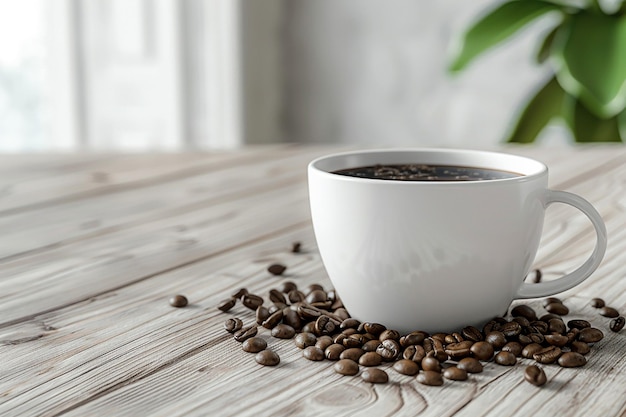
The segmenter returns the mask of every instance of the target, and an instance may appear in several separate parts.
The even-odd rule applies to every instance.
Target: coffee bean
[[[591,323],[585,320],[576,319],[578,320],[572,320],[568,321],[567,326],[568,328],[573,329],[575,328],[580,330],[591,327]]]
[[[340,358],[341,353],[346,349],[343,345],[335,343],[334,343],[329,346],[324,351],[326,359],[333,361],[339,360]]]
[[[305,301],[310,304],[327,301],[327,295],[325,291],[321,290],[313,290],[306,296]]]
[[[622,316],[612,319],[609,327],[611,331],[615,332],[619,332],[624,328],[626,319]]]
[[[294,290],[289,291],[287,297],[290,303],[295,304],[304,301],[306,297],[304,293],[296,289],[292,289]]]
[[[340,359],[350,359],[356,362],[358,362],[360,358],[365,352],[363,349],[359,348],[346,348],[340,355]]]
[[[282,293],[287,294],[292,291],[297,290],[297,284],[296,284],[292,281],[283,281],[280,287],[279,288]]]
[[[346,320],[346,319],[350,318],[350,316],[346,309],[343,307],[344,306],[336,308],[333,304],[334,314],[342,320]]]
[[[619,311],[614,308],[607,306],[603,307],[599,310],[600,315],[610,318],[616,318],[620,316]]]
[[[511,352],[505,351],[501,351],[496,354],[494,358],[494,362],[500,365],[507,366],[511,366],[516,364],[517,360],[516,356]]]
[[[535,365],[531,365],[526,367],[524,375],[525,380],[532,384],[536,386],[542,386],[547,382],[547,378],[543,369]]]
[[[300,330],[302,332],[314,333],[315,331],[314,327],[315,323],[314,321],[312,322],[305,322],[305,323]]]
[[[269,300],[274,303],[279,303],[286,304],[287,300],[282,292],[276,289],[271,289],[269,292]]]
[[[570,344],[570,348],[572,352],[581,353],[579,354],[585,355],[590,352],[591,349],[587,343],[579,341],[574,341]]]
[[[419,364],[423,359],[427,355],[422,345],[410,345],[405,348],[403,352],[403,358],[411,360]]]
[[[483,366],[478,359],[469,357],[470,358],[463,358],[458,362],[457,367],[464,370],[469,373],[479,373],[483,371]]]
[[[556,333],[562,335],[566,333],[567,328],[565,324],[562,319],[558,318],[560,319],[550,319],[548,322],[548,333]]]
[[[245,352],[256,353],[261,351],[267,348],[267,342],[263,338],[257,337],[252,337],[242,342],[242,348]]]
[[[560,316],[567,315],[569,312],[569,308],[563,304],[561,303],[560,303],[553,302],[545,306],[545,308],[549,313],[555,314]]]
[[[379,335],[378,339],[382,341],[389,339],[399,341],[400,337],[400,335],[398,331],[391,329],[386,329]]]
[[[188,305],[188,299],[183,295],[175,295],[169,299],[169,304],[174,307],[179,308],[180,308],[184,307]]]
[[[430,386],[439,386],[443,385],[443,378],[441,373],[437,371],[430,371],[424,370],[426,371],[421,372],[417,375],[416,379],[419,383]]]
[[[255,315],[257,324],[262,325],[262,324],[270,315],[270,313],[267,307],[261,305],[259,306],[258,306],[255,312]]]
[[[485,341],[480,341],[475,343],[471,346],[470,350],[473,356],[479,360],[486,361],[490,360],[494,354],[494,350],[493,346],[489,343]]]
[[[231,308],[235,306],[236,302],[236,298],[229,298],[221,301],[217,306],[217,307],[220,311],[225,312],[229,311]]]
[[[267,269],[268,272],[273,275],[282,275],[285,271],[287,269],[285,265],[279,264],[271,264]]]
[[[419,365],[412,360],[404,359],[400,359],[393,364],[393,369],[399,373],[405,375],[412,376],[416,375],[419,371]]]
[[[534,354],[543,349],[543,348],[544,347],[537,343],[532,343],[528,345],[527,345],[522,349],[521,356],[528,359],[532,359]]]
[[[426,371],[430,371],[441,372],[441,364],[439,360],[438,360],[433,356],[427,356],[422,359],[421,364],[421,368]]]
[[[303,349],[309,346],[313,346],[315,345],[317,341],[317,337],[312,333],[306,332],[302,332],[295,336],[295,343],[298,348]]]
[[[515,321],[511,321],[503,325],[502,326],[500,331],[508,338],[513,338],[520,334],[522,329],[521,325],[519,323]]]
[[[353,334],[346,337],[343,341],[343,343],[346,348],[361,347],[364,345],[363,340],[363,335],[361,334]]]
[[[315,345],[315,346],[319,348],[323,351],[329,346],[334,343],[333,339],[328,335],[324,335],[319,337],[318,337],[317,341]]]
[[[304,357],[309,360],[314,361],[322,361],[325,357],[324,350],[316,346],[307,346],[303,351],[303,357]]]
[[[264,302],[263,298],[257,295],[253,294],[246,294],[242,296],[242,301],[243,305],[252,310],[255,310],[264,303]]]
[[[555,346],[551,346],[542,349],[533,354],[533,359],[538,362],[542,364],[547,364],[554,363],[562,353],[561,349]]]
[[[534,274],[532,282],[535,283],[540,283],[542,280],[542,273],[540,269],[535,269],[534,272]]]
[[[324,291],[324,287],[320,284],[315,283],[311,284],[306,288],[304,292],[308,295],[309,294],[313,291],[320,290],[320,291]]]
[[[591,306],[595,308],[601,308],[606,306],[604,305],[606,305],[604,300],[600,298],[593,298],[590,303]]]
[[[523,331],[523,328],[530,326],[530,322],[527,318],[519,316],[518,317],[514,317],[511,321],[515,321],[515,322],[519,323]]]
[[[441,362],[443,362],[447,360],[448,359],[448,355],[445,351],[444,346],[441,340],[433,338],[429,338],[431,339],[426,339],[431,341],[432,354],[435,358]],[[426,344],[425,347],[426,349]]]
[[[480,330],[473,326],[468,326],[464,328],[463,328],[461,332],[464,338],[471,341],[476,342],[484,340],[484,336]]]
[[[395,340],[391,339],[384,339],[380,344],[376,350],[376,352],[381,356],[383,360],[388,362],[393,361],[399,356],[401,351],[399,343]]]
[[[563,318],[559,315],[552,313],[547,313],[540,317],[539,320],[545,322],[546,324],[549,320],[554,319],[561,319]]]
[[[447,342],[445,342],[446,335],[448,334],[440,332],[438,333],[432,334],[430,337],[431,339],[436,340],[442,343],[442,344]]]
[[[266,349],[257,353],[255,357],[255,361],[260,364],[266,366],[277,366],[280,362],[280,358],[278,354],[271,350]]]
[[[522,305],[518,305],[511,310],[511,315],[514,317],[521,317],[525,318],[530,321],[537,320],[537,316],[535,311],[531,306],[524,304],[520,304]]]
[[[239,330],[234,333],[234,339],[239,342],[243,342],[248,339],[257,335],[258,330],[257,326],[252,326],[246,327]]]
[[[237,318],[229,318],[229,319],[225,321],[224,326],[225,330],[229,332],[229,333],[233,333],[239,330],[243,327],[243,321]]]
[[[301,251],[301,242],[294,242],[292,243],[291,252],[294,253],[300,253]]]
[[[383,325],[378,323],[365,322],[363,325],[365,332],[370,333],[375,336],[379,336],[382,332],[386,330],[386,326]]]
[[[384,383],[388,382],[388,374],[384,370],[376,368],[371,368],[369,369],[365,369],[362,373],[362,379],[367,382],[374,383]]]
[[[303,304],[297,307],[297,311],[302,320],[315,320],[322,315],[322,311],[317,308],[307,304]]]
[[[549,298],[545,298],[542,303],[543,307],[545,308],[550,304],[563,304],[562,300],[556,297],[547,297]]]
[[[336,328],[335,322],[331,320],[328,316],[322,315],[315,321],[315,328],[316,334],[321,335],[326,335],[334,333]]]
[[[356,319],[352,318],[348,318],[344,320],[343,320],[339,327],[343,330],[348,328],[353,329],[357,329],[361,323]]]
[[[243,296],[244,295],[248,294],[248,290],[245,288],[241,288],[239,289],[231,295],[232,298],[241,299]]]
[[[529,324],[534,333],[535,332],[543,334],[549,333],[548,332],[549,327],[548,322],[551,318],[546,321],[536,320],[538,321],[533,321]],[[556,316],[560,321],[560,317]]]
[[[521,344],[519,342],[511,341],[506,344],[506,345],[502,347],[502,351],[511,353],[516,357],[520,356],[523,348]]]
[[[561,355],[558,359],[558,364],[562,367],[567,367],[567,368],[584,366],[587,362],[586,358],[582,354],[575,352],[566,352]]]
[[[596,328],[590,327],[591,328],[582,329],[579,333],[577,337],[579,341],[587,343],[595,343],[603,339],[604,335],[602,331]]]
[[[531,333],[527,336],[530,338],[532,344],[533,343],[537,343],[541,344],[544,343],[545,339],[544,335],[540,333]]]
[[[374,352],[378,349],[381,344],[380,340],[376,339],[374,340],[370,340],[364,343],[363,342],[362,349],[366,352],[370,352],[374,351]]]
[[[546,335],[545,337],[545,341],[551,345],[553,346],[562,347],[566,345],[569,342],[568,337],[560,334],[552,334],[550,335]]]
[[[295,329],[298,330],[302,328],[302,323],[300,318],[296,311],[288,307],[284,309],[283,310],[283,321],[284,323],[289,325]]]
[[[374,352],[365,352],[359,359],[359,363],[360,365],[368,367],[377,366],[381,364],[383,359],[378,353]]]
[[[455,366],[452,366],[445,369],[444,369],[443,373],[443,377],[450,380],[461,381],[469,379],[468,378],[468,372]]]
[[[501,349],[507,342],[507,340],[505,336],[502,332],[498,331],[493,331],[488,333],[487,333],[485,337],[485,341],[486,341],[492,345],[495,349]]]
[[[271,335],[274,337],[281,339],[290,339],[294,337],[296,332],[294,328],[286,324],[282,323],[280,323],[275,326],[271,331]]]
[[[467,340],[461,342],[451,343],[445,346],[445,352],[453,359],[458,359],[469,356],[471,352],[470,349],[475,344],[471,341]]]
[[[263,321],[261,325],[265,328],[268,329],[272,329],[276,327],[282,321],[283,317],[283,311],[281,310],[277,310],[277,311],[273,313]],[[258,308],[257,311],[259,310]]]
[[[358,374],[359,370],[359,366],[358,363],[351,359],[343,358],[336,362],[333,367],[336,372],[342,375],[351,376]]]

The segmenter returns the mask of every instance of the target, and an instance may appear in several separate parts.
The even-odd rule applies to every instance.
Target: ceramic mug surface
[[[606,230],[600,214],[585,200],[574,194],[548,189],[548,169],[544,164],[528,158],[495,152],[443,149],[391,149],[350,152],[325,156],[312,161],[308,166],[309,194],[314,231],[321,257],[330,279],[350,314],[359,320],[377,322],[404,333],[416,330],[432,332],[455,331],[467,325],[481,326],[487,321],[506,312],[512,300],[547,296],[572,288],[590,276],[600,263],[606,249]],[[555,202],[568,204],[580,209],[591,221],[597,233],[596,247],[591,255],[578,269],[556,280],[532,284],[523,282],[531,267],[539,245],[546,207]],[[522,175],[513,178],[481,181],[408,181],[359,178],[335,174],[337,170],[379,164],[410,164],[466,166],[515,172]]]

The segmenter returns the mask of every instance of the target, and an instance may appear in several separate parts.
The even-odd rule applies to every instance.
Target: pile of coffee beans
[[[276,352],[269,348],[265,339],[258,336],[259,331],[269,331],[275,339],[293,339],[296,347],[302,350],[302,357],[311,361],[332,361],[335,372],[348,376],[360,375],[363,380],[372,383],[388,383],[390,369],[404,375],[415,376],[417,381],[425,385],[438,386],[444,384],[444,380],[461,381],[468,379],[469,374],[482,372],[486,362],[504,366],[515,366],[523,359],[534,361],[525,368],[524,380],[539,387],[548,381],[542,366],[553,364],[566,368],[584,366],[587,362],[586,356],[595,344],[603,339],[604,333],[586,320],[578,319],[565,320],[563,316],[569,315],[569,309],[559,298],[551,297],[543,300],[544,314],[539,315],[531,306],[523,304],[517,305],[509,311],[509,318],[496,317],[480,328],[468,326],[451,333],[429,333],[417,330],[404,335],[379,323],[363,322],[351,317],[334,290],[326,291],[322,285],[314,284],[301,289],[293,281],[285,280],[280,287],[271,289],[266,298],[242,288],[218,304],[217,309],[227,313],[239,302],[255,313],[248,323],[237,317],[228,318],[224,323],[225,330],[233,335],[234,340],[241,343],[243,351],[255,354],[256,363],[267,366],[277,366],[281,360]],[[590,303],[601,315],[612,319],[609,325],[610,331],[619,332],[624,326],[624,319],[616,309],[606,306],[603,300],[595,298]],[[271,274],[281,275],[287,267],[275,263],[267,269]],[[300,244],[294,244],[292,252],[300,252]],[[536,270],[535,274],[540,277],[542,271]]]

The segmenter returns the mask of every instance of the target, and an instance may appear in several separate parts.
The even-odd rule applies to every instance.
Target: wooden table
[[[215,307],[241,286],[266,298],[269,290],[290,279],[302,289],[315,281],[331,288],[317,252],[309,216],[306,176],[307,161],[339,148],[280,145],[227,152],[162,155],[42,155],[0,156],[0,416],[239,415],[271,416],[292,415],[339,416],[367,415],[492,416],[623,416],[626,412],[626,328],[617,334],[608,330],[609,321],[587,304],[594,297],[603,297],[608,304],[626,313],[626,148],[615,146],[564,148],[508,147],[503,150],[538,158],[551,168],[551,188],[573,191],[590,200],[602,214],[609,232],[609,248],[602,265],[583,285],[560,295],[571,311],[568,318],[584,318],[605,332],[605,338],[594,346],[586,366],[575,370],[545,365],[549,382],[539,389],[523,380],[524,359],[515,368],[485,362],[485,371],[463,382],[446,381],[443,387],[429,387],[389,369],[390,382],[380,386],[334,373],[331,361],[313,362],[304,359],[292,340],[278,340],[261,327],[260,334],[282,358],[278,367],[261,367],[222,326],[227,318],[236,316],[251,324],[255,314],[238,303],[228,314]],[[563,205],[550,207],[537,263],[547,280],[578,265],[589,254],[594,240],[591,226],[583,216]],[[185,308],[172,308],[167,301],[174,294],[186,294],[191,304]],[[274,262],[288,266],[284,276],[273,276],[265,269]],[[302,243],[302,253],[291,253],[292,242]],[[540,299],[529,303],[543,312]]]

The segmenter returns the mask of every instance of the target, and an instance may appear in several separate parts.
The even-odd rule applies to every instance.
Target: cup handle
[[[551,190],[546,190],[544,205],[546,207],[553,203],[558,202],[570,205],[580,210],[588,217],[595,229],[597,236],[596,245],[591,255],[582,265],[572,272],[562,277],[552,281],[537,283],[523,283],[517,292],[516,298],[537,298],[552,295],[569,289],[581,283],[593,273],[599,265],[606,251],[607,243],[607,233],[605,225],[600,215],[597,211],[588,201],[577,195],[568,192]]]

